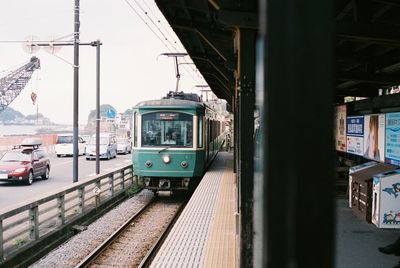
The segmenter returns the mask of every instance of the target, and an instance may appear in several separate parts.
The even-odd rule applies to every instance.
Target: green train
[[[200,100],[199,95],[180,92],[169,92],[164,99],[146,101],[138,103],[133,109],[132,136],[133,141],[132,158],[134,174],[142,178],[146,188],[155,191],[173,191],[187,190],[196,186],[209,164],[213,159],[225,141],[224,118]]]

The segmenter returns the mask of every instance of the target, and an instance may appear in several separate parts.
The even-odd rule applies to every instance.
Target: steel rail
[[[110,245],[130,226],[131,222],[140,216],[150,205],[154,203],[157,198],[153,198],[149,203],[144,206],[135,214],[131,217],[120,227],[101,244],[78,264],[74,267],[77,268],[82,268],[87,267]]]
[[[158,252],[162,244],[171,230],[183,210],[188,202],[190,198],[190,196],[185,198],[185,199],[179,208],[177,212],[171,219],[162,232],[160,236],[149,251],[148,252],[141,262],[138,267],[140,268],[149,267],[152,261]]]

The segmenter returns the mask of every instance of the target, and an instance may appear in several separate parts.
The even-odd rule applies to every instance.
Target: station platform
[[[378,251],[378,247],[382,247],[394,243],[400,236],[400,229],[378,229],[375,225],[368,223],[356,216],[348,205],[348,199],[337,199],[336,204],[336,267],[341,268],[389,268],[393,267],[399,263],[400,258],[393,255],[386,255]]]
[[[237,232],[236,219],[235,215],[237,202],[235,176],[233,172],[233,154],[225,152],[220,152],[217,156],[209,170],[205,175],[163,244],[154,259],[150,267],[238,267]]]
[[[237,200],[235,179],[233,171],[233,157],[231,153],[220,152],[166,239],[152,263],[151,267],[238,267],[238,227],[235,221],[235,216]],[[393,267],[398,264],[400,258],[393,255],[386,255],[379,252],[377,248],[393,243],[400,235],[400,229],[381,229],[357,217],[348,206],[348,199],[336,199],[336,229],[335,234],[336,240],[335,267],[342,268],[376,268]]]

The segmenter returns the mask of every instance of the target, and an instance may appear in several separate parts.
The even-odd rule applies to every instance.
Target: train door
[[[211,150],[211,155],[210,157],[209,155],[210,161],[214,153],[213,136],[213,121],[211,120],[209,120],[209,142],[211,149],[210,147],[209,153]]]
[[[206,153],[206,163],[210,162],[209,161],[209,119],[206,119],[205,126],[205,142],[204,140],[205,144],[206,148],[205,147]]]
[[[134,112],[133,119],[133,131],[130,132],[133,132],[133,147],[136,148],[138,147],[138,123],[137,112]]]

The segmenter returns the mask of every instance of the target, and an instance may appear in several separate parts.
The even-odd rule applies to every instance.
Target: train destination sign
[[[157,115],[157,119],[160,120],[178,120],[179,118],[179,114],[177,113],[158,113]]]

